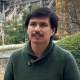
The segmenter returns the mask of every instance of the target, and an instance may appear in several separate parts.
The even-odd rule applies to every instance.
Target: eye
[[[36,23],[30,23],[29,26],[35,27],[36,25]]]
[[[40,23],[40,27],[46,27],[49,26],[45,23]]]

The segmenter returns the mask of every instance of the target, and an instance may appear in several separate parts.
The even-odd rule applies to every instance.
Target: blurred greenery
[[[28,13],[28,12],[24,10],[23,12],[22,10],[22,17],[20,20],[17,15],[14,15],[12,19],[13,20],[6,21],[3,26],[5,34],[5,44],[15,44],[24,43],[26,39],[25,38],[27,37],[26,33],[26,29],[24,24],[25,22],[26,17]]]
[[[62,39],[58,42],[57,43],[57,44],[66,49],[70,51],[71,51],[71,52],[75,58],[77,63],[79,67],[80,70],[80,32],[77,33],[68,37],[64,39]]]
[[[21,17],[21,20],[19,16],[19,15],[16,15],[14,14],[12,19],[7,21],[3,23],[3,26],[5,37],[4,36],[5,40],[4,44],[17,44],[24,43],[27,39],[28,41],[28,37],[25,24],[26,16],[31,12],[28,10],[23,9],[20,15]],[[37,6],[33,6],[32,9],[33,10],[40,7],[40,6],[35,7]],[[2,42],[0,39],[0,44],[1,46]]]

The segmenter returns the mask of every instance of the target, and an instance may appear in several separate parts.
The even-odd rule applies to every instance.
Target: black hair
[[[26,29],[27,29],[30,19],[34,17],[39,17],[44,16],[45,17],[49,17],[51,26],[51,30],[52,28],[54,30],[55,28],[55,34],[57,32],[58,22],[58,18],[56,14],[50,9],[46,7],[44,7],[36,9],[27,15],[25,23]]]

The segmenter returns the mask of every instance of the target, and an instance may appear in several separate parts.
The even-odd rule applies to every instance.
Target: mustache
[[[32,33],[32,35],[33,37],[37,35],[40,37],[43,37],[43,33],[39,31],[36,31]]]

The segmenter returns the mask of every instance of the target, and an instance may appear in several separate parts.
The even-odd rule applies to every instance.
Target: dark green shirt
[[[76,62],[70,52],[61,48],[55,44],[51,42],[50,43],[47,48],[38,59],[37,57],[33,55],[33,52],[30,45],[30,41],[25,47],[14,52],[11,56],[6,69],[4,77],[4,80],[80,80],[80,76],[78,67],[77,66]]]

